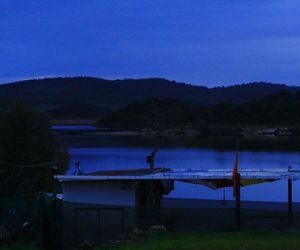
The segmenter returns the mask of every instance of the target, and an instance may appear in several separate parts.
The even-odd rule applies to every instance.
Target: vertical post
[[[51,246],[52,246],[57,249],[58,245],[57,222],[57,189],[55,176],[58,174],[58,167],[55,162],[55,164],[52,166],[53,182],[53,186],[52,205],[52,220],[50,225],[51,227],[51,243],[50,241]]]
[[[288,179],[288,215],[289,225],[292,225],[292,214],[293,216],[292,211],[292,180],[290,179]]]
[[[147,156],[147,164],[148,162],[150,166],[150,170],[153,171],[154,169],[154,158],[157,151],[156,149],[150,154],[152,155]]]
[[[52,167],[53,181],[53,193],[52,198],[53,212],[52,210],[53,214],[53,217],[56,222],[56,211],[57,203],[56,205],[57,196],[57,192],[56,181],[55,177],[58,173],[58,167],[55,163]]]
[[[155,170],[154,169],[154,160],[155,159],[151,158],[150,167],[151,171]]]
[[[238,173],[236,177],[235,195],[235,212],[236,226],[236,230],[240,230],[240,174]]]
[[[8,194],[8,187],[7,189],[8,184],[8,180],[6,179],[4,182],[4,206],[3,213],[4,211],[3,218],[3,224],[4,228],[3,239],[3,243],[6,243],[7,231],[6,232],[7,228],[7,209],[6,205],[7,205],[8,200],[7,196],[8,198],[7,192]]]

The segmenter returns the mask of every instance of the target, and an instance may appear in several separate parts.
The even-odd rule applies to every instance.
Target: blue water
[[[102,145],[100,147],[86,148],[70,148],[69,150],[71,157],[71,166],[68,174],[74,173],[74,164],[77,160],[81,162],[81,167],[84,172],[91,172],[99,170],[117,169],[140,168],[147,167],[146,160],[146,156],[151,153],[152,148],[144,147],[112,147],[110,144],[107,148]],[[179,146],[170,148],[165,147],[158,150],[155,160],[155,166],[160,167],[188,169],[206,169],[210,168],[219,169],[232,169],[234,164],[235,152],[230,150],[226,151],[222,151],[211,149]],[[264,169],[279,168],[286,169],[289,165],[296,169],[300,169],[300,154],[296,152],[246,151],[241,151],[240,154],[239,166],[241,169],[246,168]],[[255,201],[287,201],[287,180],[275,182],[255,185],[242,188],[241,192],[242,200]],[[179,182],[175,182],[175,189],[168,197],[202,199],[223,199],[223,189],[219,190],[212,190],[204,186],[190,184]],[[300,201],[300,181],[293,181],[293,197],[294,201]],[[227,200],[232,200],[232,188],[225,188],[225,196]]]
[[[77,130],[75,131],[82,130],[95,130],[99,129],[95,126],[89,125],[52,125],[51,128],[52,130],[65,131],[72,131]]]

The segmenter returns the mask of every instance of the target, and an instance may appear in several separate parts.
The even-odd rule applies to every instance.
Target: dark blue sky
[[[157,1],[139,0],[74,0],[70,1],[54,0],[0,0],[0,83],[23,79],[53,76],[93,76],[112,79],[119,78],[163,77],[168,79],[209,86],[224,85],[255,81],[269,81],[300,85],[300,1],[278,0],[164,0]]]

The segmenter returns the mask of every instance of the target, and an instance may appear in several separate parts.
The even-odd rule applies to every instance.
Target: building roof
[[[203,169],[198,170],[196,169],[176,169],[156,168],[152,171],[149,169],[133,169],[123,170],[101,171],[80,175],[58,175],[54,177],[61,182],[72,181],[93,181],[116,180],[177,180],[181,181],[198,180],[208,180],[215,179],[213,180],[232,179],[232,170],[212,169],[203,170]],[[263,179],[264,180],[272,180],[289,179],[296,180],[300,179],[300,170],[277,169],[273,168],[274,169],[243,169],[239,170],[242,179],[257,180]]]

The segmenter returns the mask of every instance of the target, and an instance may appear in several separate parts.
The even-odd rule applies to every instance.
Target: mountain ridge
[[[300,87],[278,84],[262,82],[247,83],[224,87],[217,87],[209,88],[205,86],[198,86],[180,82],[172,81],[162,78],[126,79],[108,80],[100,78],[88,77],[57,77],[19,81],[0,85],[0,99],[9,103],[19,101],[29,102],[35,107],[43,111],[46,111],[72,105],[74,103],[83,103],[100,108],[109,108],[115,110],[124,107],[132,102],[141,101],[153,97],[174,99],[193,104],[205,106],[215,105],[219,103],[240,104],[253,100],[257,100],[278,92],[284,90],[294,93],[300,90]]]

